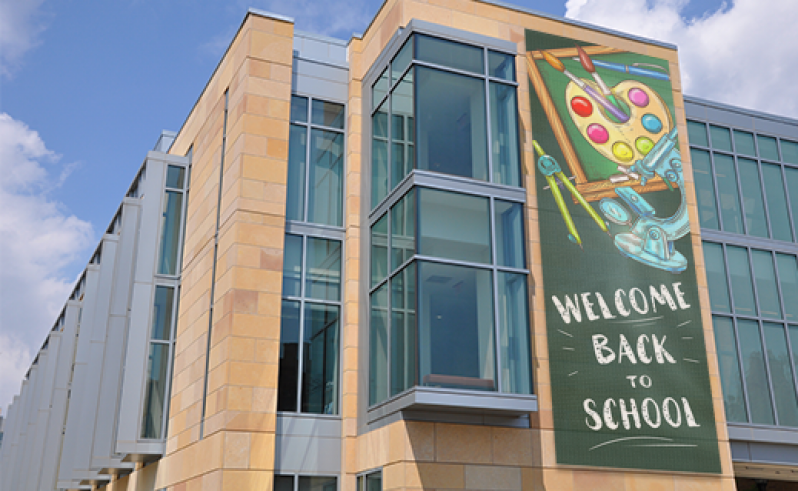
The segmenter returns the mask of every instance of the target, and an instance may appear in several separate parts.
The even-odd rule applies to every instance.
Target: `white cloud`
[[[39,9],[44,0],[0,0],[0,75],[9,76],[18,65],[23,54],[38,44],[38,36],[44,29],[41,13]]]
[[[791,117],[798,117],[798,96],[794,82],[798,77],[798,58],[795,53],[798,37],[794,22],[798,17],[798,3],[794,0],[736,0],[731,4],[723,3],[716,11],[707,13],[700,18],[686,19],[681,14],[688,0],[567,0],[565,16],[612,29],[678,45],[684,92],[689,95]]]
[[[69,293],[74,279],[65,277],[62,270],[72,262],[88,255],[88,247],[94,243],[92,225],[66,212],[62,205],[48,198],[48,191],[62,182],[70,167],[57,165],[59,157],[47,148],[37,133],[5,113],[0,113],[0,232],[0,361],[0,407],[7,405],[17,390],[34,354],[38,351]],[[52,177],[47,167],[58,167],[59,175]]]

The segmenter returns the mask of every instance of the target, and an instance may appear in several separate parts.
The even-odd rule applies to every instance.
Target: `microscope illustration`
[[[660,139],[645,157],[637,161],[628,169],[629,173],[639,174],[641,185],[645,186],[647,181],[658,175],[672,188],[671,184],[676,184],[681,194],[681,200],[677,212],[669,218],[660,218],[655,216],[656,210],[638,193],[630,187],[616,188],[615,192],[636,216],[632,214],[614,198],[602,198],[599,204],[600,210],[610,222],[623,226],[631,226],[630,231],[616,234],[614,238],[614,244],[622,254],[649,266],[676,273],[684,271],[687,267],[687,258],[674,248],[674,242],[687,234],[690,227],[685,194],[681,156],[677,146],[677,129],[675,128]]]

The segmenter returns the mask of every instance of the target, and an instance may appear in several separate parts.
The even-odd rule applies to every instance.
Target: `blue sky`
[[[0,0],[0,206],[4,210],[0,216],[0,408],[7,406],[78,275],[82,271],[147,152],[154,145],[162,129],[178,130],[250,6],[296,18],[296,29],[348,39],[353,32],[362,32],[381,4],[380,0],[204,0],[113,0]],[[798,40],[789,19],[798,18],[798,5],[792,0],[739,0],[725,3],[717,0],[523,0],[514,4],[558,16],[567,16],[679,45],[683,76],[689,94],[798,118],[798,93],[791,82],[798,76],[797,59],[790,49]]]

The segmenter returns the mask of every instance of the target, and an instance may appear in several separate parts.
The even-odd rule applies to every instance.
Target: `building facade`
[[[344,41],[294,31],[293,20],[251,9],[179,132],[164,134],[145,162],[10,407],[0,454],[0,489],[221,490],[569,489],[789,489],[798,476],[798,122],[682,96],[676,47],[491,2],[387,0],[363,35]]]

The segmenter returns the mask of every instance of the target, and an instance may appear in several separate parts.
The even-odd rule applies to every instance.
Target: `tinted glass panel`
[[[722,246],[720,244],[704,242],[703,246],[705,261],[708,286],[712,311],[731,312],[725,262],[724,261]]]
[[[485,102],[485,88],[483,80],[421,67],[414,69],[417,77],[417,122],[419,126],[418,157],[418,168],[432,171],[484,180],[488,180],[487,157],[487,138]]]
[[[775,398],[778,420],[779,425],[786,426],[798,427],[798,399],[793,378],[793,364],[787,348],[787,333],[783,324],[763,323],[771,381]]]
[[[388,272],[388,215],[386,214],[371,227],[371,285],[374,286],[387,276]]]
[[[782,297],[785,301],[785,315],[787,320],[791,322],[798,322],[798,263],[795,256],[777,253],[776,258]],[[798,349],[798,345],[794,348]]]
[[[342,226],[343,180],[343,166],[344,134],[314,129],[312,132],[309,177],[308,218],[309,222],[338,226]]]
[[[299,342],[300,326],[300,302],[283,300],[282,304],[280,342],[280,354],[278,380],[278,390],[277,411],[297,411],[297,395],[300,348]]]
[[[158,269],[158,273],[172,275],[178,274],[178,257],[180,246],[180,238],[182,210],[183,194],[179,192],[166,191],[163,205],[162,220],[161,239]]]
[[[488,199],[438,190],[420,189],[419,234],[419,253],[425,255],[482,263],[491,263]]]
[[[338,361],[339,355],[338,341],[339,319],[339,310],[337,306],[310,304],[305,304],[302,370],[302,411],[311,413],[324,414],[337,414]]]
[[[734,130],[735,150],[739,155],[740,154],[756,157],[756,151],[753,134],[746,132]]]
[[[369,404],[372,405],[387,398],[388,390],[387,360],[388,338],[388,286],[386,283],[371,295],[371,306],[369,340]]]
[[[432,63],[462,70],[478,73],[484,73],[483,49],[454,42],[422,35],[416,35],[416,59]]]
[[[488,60],[489,68],[489,76],[499,78],[510,81],[515,81],[515,57],[507,54],[493,51],[489,51]]]
[[[156,286],[150,339],[165,340],[169,340],[171,336],[172,317],[174,298],[174,288],[163,286]]]
[[[769,251],[753,250],[751,251],[755,275],[760,315],[764,317],[778,318],[782,317],[776,281],[772,255]]]
[[[727,128],[709,125],[712,147],[716,149],[732,152],[731,139],[729,129]]]
[[[301,236],[286,234],[285,239],[283,266],[283,274],[282,295],[298,297],[301,296],[301,275],[303,248],[303,240]]]
[[[723,230],[734,233],[743,234],[742,217],[738,192],[736,174],[732,157],[715,153],[714,158],[717,185],[722,217]]]
[[[396,269],[413,255],[415,250],[415,225],[416,209],[415,191],[411,190],[391,209],[391,246],[392,250],[391,261],[391,271]]]
[[[713,316],[714,332],[720,372],[724,402],[727,420],[731,422],[747,422],[747,415],[739,365],[736,339],[731,318]]]
[[[312,103],[312,124],[321,125],[330,127],[343,129],[344,127],[345,116],[344,105],[333,103],[320,100],[314,99]]]
[[[757,162],[748,159],[738,158],[738,169],[740,173],[740,181],[742,190],[746,224],[748,234],[763,237],[768,237],[768,225],[765,216],[764,204]]]
[[[688,133],[689,141],[691,145],[709,146],[706,129],[706,125],[702,123],[691,121],[687,121],[688,129]]]
[[[762,159],[766,159],[776,161],[780,160],[779,159],[777,142],[775,138],[757,135],[757,140],[759,155]]]
[[[493,160],[493,181],[512,186],[520,186],[519,146],[518,138],[516,90],[514,86],[491,82],[490,91],[491,133]]]
[[[341,290],[341,245],[340,241],[309,237],[307,241],[307,248],[305,282],[305,297],[324,300],[336,301],[340,300]]]
[[[414,136],[415,124],[413,106],[413,72],[412,70],[398,83],[391,96],[391,109],[392,113],[391,128],[391,187],[395,187],[415,166]]]
[[[274,480],[274,491],[294,491],[293,482],[293,476],[283,476],[275,475]]]
[[[702,228],[706,228],[719,229],[713,176],[709,152],[695,149],[691,149],[691,158],[693,165],[694,176],[700,223]]]
[[[773,164],[762,163],[761,167],[764,183],[772,234],[773,238],[778,240],[791,241],[792,236],[788,211],[787,199],[785,193],[785,189],[780,166]]]
[[[337,491],[336,477],[309,477],[299,476],[299,491]]]
[[[416,381],[415,371],[416,363],[415,357],[416,347],[416,286],[415,263],[412,263],[391,279],[391,395],[395,395],[415,385]]]
[[[790,344],[792,352],[794,373],[797,379],[798,377],[798,325],[789,325],[788,327]]]
[[[388,71],[387,69],[382,72],[379,78],[372,87],[372,108],[376,106],[381,103],[383,99],[387,94],[389,86],[388,77]]]
[[[164,437],[162,433],[165,410],[166,389],[168,382],[167,376],[169,352],[169,345],[164,344],[150,343],[147,374],[145,390],[144,410],[141,437],[149,439],[160,439]]]
[[[184,186],[184,179],[185,169],[182,167],[173,166],[169,165],[171,166],[167,166],[166,187],[182,189]]]
[[[798,234],[798,169],[785,167],[784,171],[787,183],[787,194],[789,199],[792,215],[793,224]]]
[[[365,481],[365,489],[362,491],[382,491],[382,479],[381,472],[366,476]]]
[[[426,386],[466,388],[476,390],[496,390],[493,318],[493,296],[490,271],[471,268],[421,262],[418,267],[419,285],[419,350],[420,384]]]
[[[751,423],[772,425],[775,423],[771,398],[758,324],[754,321],[738,320],[737,324],[744,371],[745,380],[751,416]]]
[[[288,169],[286,195],[286,219],[300,221],[304,221],[305,177],[307,142],[307,128],[296,125],[290,125],[289,144]]]
[[[496,252],[496,261],[498,265],[517,268],[525,268],[524,234],[523,225],[523,206],[518,203],[513,203],[500,200],[495,200],[494,204],[495,214]]]
[[[506,392],[528,394],[532,393],[531,365],[528,312],[527,279],[526,275],[498,272],[499,337],[499,347],[500,353],[502,390]]]
[[[293,95],[291,99],[291,103],[290,118],[293,121],[302,122],[306,123],[308,116],[308,99],[305,97],[297,96]]]
[[[397,81],[412,60],[413,54],[413,40],[409,39],[395,57],[391,65],[391,72],[392,82]]]
[[[728,265],[729,267],[735,313],[746,315],[756,315],[757,311],[754,301],[754,297],[747,250],[739,247],[727,246]]]
[[[780,140],[781,146],[782,161],[795,164],[798,164],[798,143],[792,141],[784,140]]]
[[[378,109],[372,118],[372,146],[371,187],[371,205],[373,209],[387,195],[388,189],[388,115],[385,104]]]

